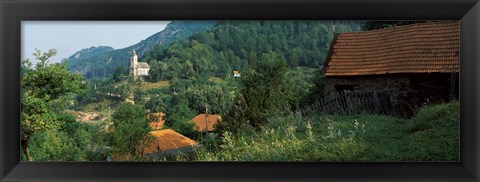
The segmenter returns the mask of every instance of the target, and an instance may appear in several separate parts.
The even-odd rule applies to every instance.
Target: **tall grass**
[[[404,150],[413,152],[409,159],[413,159],[425,161],[432,161],[436,160],[449,161],[459,161],[459,132],[460,110],[458,101],[454,101],[449,103],[429,106],[421,109],[407,125],[407,127],[409,134],[407,138],[407,144]]]
[[[365,126],[358,121],[351,122],[350,126],[339,129],[334,126],[336,125],[331,119],[321,120],[305,119],[298,115],[292,115],[285,117],[281,117],[270,120],[269,125],[263,127],[257,132],[240,132],[232,133],[227,131],[223,133],[223,143],[218,147],[221,149],[213,153],[200,149],[197,153],[197,160],[204,161],[307,161],[328,161],[333,160],[346,161],[358,159],[362,159],[364,148],[365,148],[361,142]],[[327,125],[326,130],[320,129]]]
[[[305,117],[298,113],[292,113],[286,116],[271,118],[268,124],[256,130],[246,125],[238,131],[234,132],[224,131],[221,140],[215,147],[199,147],[194,153],[194,157],[185,155],[177,156],[176,160],[213,161],[457,161],[459,157],[459,102],[450,103],[427,106],[419,110],[413,118],[409,120],[380,115],[334,116]]]

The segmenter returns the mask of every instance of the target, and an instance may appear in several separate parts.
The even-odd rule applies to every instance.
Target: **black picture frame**
[[[330,181],[455,181],[472,182],[480,180],[479,99],[480,5],[477,0],[295,0],[117,0],[0,0],[0,38],[1,44],[0,57],[0,181],[162,181]],[[20,116],[19,72],[20,68],[20,29],[21,21],[30,20],[204,20],[212,20],[304,20],[459,20],[461,35],[460,60],[461,150],[461,162],[276,162],[163,162],[159,163],[135,162],[20,162],[19,126]]]

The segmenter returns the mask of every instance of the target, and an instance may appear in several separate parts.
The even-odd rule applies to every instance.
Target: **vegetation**
[[[277,55],[269,55],[267,54],[253,67],[245,71],[241,81],[241,88],[240,95],[236,98],[239,103],[233,112],[243,112],[239,115],[234,116],[228,120],[228,124],[236,126],[236,128],[243,123],[248,123],[257,128],[267,123],[267,118],[269,118],[285,109],[289,110],[294,101],[293,98],[293,94],[291,85],[293,85],[290,74],[285,61],[280,59]]]
[[[142,83],[141,85],[141,89],[146,90],[158,88],[169,87],[170,85],[169,81],[158,81],[160,82],[152,83]]]
[[[171,44],[168,48],[161,46],[157,46],[143,56],[142,59],[150,64],[152,74],[146,80],[153,82],[161,80],[186,79],[216,76],[222,78],[231,73],[233,69],[242,71],[249,66],[254,65],[263,54],[275,54],[283,60],[287,61],[287,65],[292,68],[299,66],[317,68],[322,64],[328,52],[328,49],[335,33],[349,31],[357,31],[361,29],[361,24],[357,22],[327,21],[318,22],[316,21],[221,21],[216,26],[209,30],[195,34],[189,39],[182,40]]]
[[[109,139],[104,130],[97,125],[77,122],[73,116],[68,114],[63,114],[58,117],[64,123],[60,126],[53,128],[49,128],[34,134],[31,138],[29,144],[32,154],[32,159],[39,161],[100,161],[105,159],[108,153],[105,147],[107,144]]]
[[[139,142],[144,140],[147,136],[147,135],[151,130],[149,126],[146,118],[146,114],[141,107],[134,105],[130,103],[125,103],[120,105],[112,116],[112,118],[114,129],[113,127],[114,132],[112,137],[113,141],[114,152],[125,153],[135,156],[142,155],[137,152],[139,146]]]
[[[246,125],[236,132],[224,131],[222,140],[217,146],[216,150],[199,149],[194,160],[203,161],[459,161],[459,106],[457,101],[450,103],[428,106],[420,110],[413,119],[405,120],[388,116],[374,115],[346,116],[333,116],[306,118],[297,113],[291,113],[287,116],[271,119],[268,124],[257,131]],[[187,160],[181,158],[177,160]]]
[[[193,110],[188,107],[188,104],[186,98],[182,95],[177,95],[172,98],[171,104],[172,102],[173,107],[167,110],[167,114],[166,121],[165,125],[169,126],[180,133],[190,137],[195,136],[194,125],[195,124],[189,121],[197,114]]]
[[[37,49],[34,55],[39,62],[33,69],[31,62],[27,59],[22,62],[21,73],[21,116],[22,120],[21,125],[21,146],[27,160],[34,160],[30,154],[29,145],[31,137],[40,132],[45,132],[49,131],[54,132],[66,122],[54,111],[60,111],[65,107],[64,103],[70,99],[69,93],[81,92],[81,77],[67,71],[64,64],[52,64],[48,65],[48,59],[56,54],[56,50],[52,49],[44,53]]]
[[[363,26],[363,30],[372,30],[385,28],[389,28],[397,26],[406,25],[417,23],[426,22],[424,21],[367,21]]]
[[[459,161],[459,142],[460,128],[459,123],[460,113],[458,100],[450,103],[430,106],[421,109],[407,125],[408,130],[410,134],[407,139],[410,142],[405,144],[406,148],[405,151],[416,151],[412,157],[406,159],[413,160],[418,158],[424,160],[436,160],[440,159],[445,161],[454,160]]]

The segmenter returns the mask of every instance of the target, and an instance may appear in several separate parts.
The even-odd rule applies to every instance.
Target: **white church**
[[[135,50],[134,49],[131,53],[130,63],[129,70],[129,75],[134,77],[135,78],[138,76],[148,76],[149,71],[150,67],[149,67],[148,63],[144,62],[138,62],[138,57]]]

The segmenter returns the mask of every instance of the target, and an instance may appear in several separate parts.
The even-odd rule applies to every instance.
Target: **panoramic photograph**
[[[132,161],[152,162],[179,161],[201,162],[205,161],[240,162],[244,161],[331,162],[460,161],[459,48],[459,21],[367,21],[312,20],[264,21],[206,20],[192,21],[177,20],[173,21],[21,21],[21,93],[20,155],[22,161],[82,161],[109,162]]]

